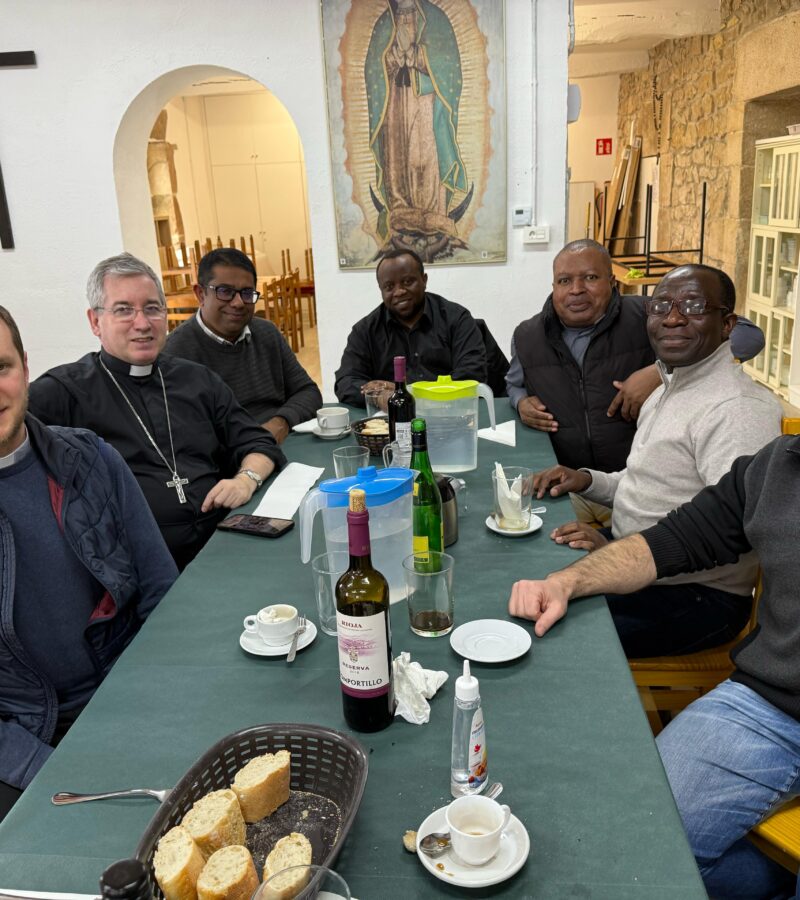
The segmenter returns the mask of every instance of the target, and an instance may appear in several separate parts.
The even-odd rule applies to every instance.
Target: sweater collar
[[[234,346],[240,343],[249,341],[251,336],[251,330],[247,324],[235,341],[230,341],[213,332],[204,322],[201,315],[201,310],[197,309],[196,320],[198,325],[205,334],[219,344],[229,346]]]
[[[689,366],[674,367],[670,378],[667,377],[666,367],[660,359],[655,362],[664,385],[672,384],[681,385],[691,384],[708,376],[709,372],[718,366],[720,360],[724,357],[733,365],[737,364],[731,355],[729,341],[723,341],[721,345],[708,356],[696,363]]]

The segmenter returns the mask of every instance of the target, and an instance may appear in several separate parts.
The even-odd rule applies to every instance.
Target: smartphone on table
[[[217,524],[217,529],[256,535],[269,538],[278,538],[292,529],[296,523],[292,520],[241,514],[231,515]]]

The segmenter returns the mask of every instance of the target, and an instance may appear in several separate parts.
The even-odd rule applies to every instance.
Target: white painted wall
[[[600,190],[604,181],[611,179],[615,160],[618,154],[617,139],[617,115],[618,109],[619,75],[607,75],[574,80],[580,86],[582,103],[579,119],[568,126],[568,159],[571,172],[570,177],[572,181],[594,181]],[[595,140],[604,137],[612,137],[612,155],[598,157],[595,152]]]
[[[135,5],[116,0],[38,0],[34,3],[0,0],[4,50],[36,50],[38,68],[0,71],[0,152],[17,247],[0,253],[3,301],[19,321],[34,376],[53,365],[71,360],[97,345],[85,321],[84,284],[96,261],[125,248],[156,264],[157,257],[145,166],[145,144],[157,112],[193,82],[229,67],[262,83],[284,103],[297,125],[305,152],[318,296],[321,359],[325,394],[330,397],[333,378],[351,323],[380,302],[372,272],[340,272],[336,257],[318,0],[229,0],[223,10],[215,0],[143,0]],[[430,272],[430,289],[463,303],[487,322],[503,347],[508,347],[514,326],[540,308],[549,290],[551,259],[563,242],[565,213],[566,123],[566,4],[552,0],[507,0],[508,204],[534,204],[536,221],[552,226],[550,247],[523,247],[520,231],[509,231],[508,263],[490,266],[437,267]]]

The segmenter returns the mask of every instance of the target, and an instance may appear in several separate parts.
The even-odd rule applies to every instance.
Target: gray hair
[[[104,283],[107,276],[127,277],[142,276],[147,276],[153,281],[156,287],[160,304],[166,308],[166,300],[160,280],[152,268],[144,262],[126,251],[121,254],[110,257],[99,262],[92,271],[87,282],[87,297],[91,310],[97,310],[103,308],[105,302]]]

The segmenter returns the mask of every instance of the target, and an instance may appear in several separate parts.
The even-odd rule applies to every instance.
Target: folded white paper
[[[292,462],[284,469],[279,474],[270,486],[256,508],[253,515],[286,519],[292,519],[306,493],[324,472],[324,468],[315,467],[296,462]]]
[[[433,697],[438,690],[448,679],[448,673],[444,671],[426,670],[417,662],[412,662],[408,652],[402,652],[393,662],[394,691],[396,702],[395,716],[400,716],[413,724],[426,724],[430,717],[430,706],[427,700]]]
[[[494,430],[490,428],[483,428],[478,430],[478,437],[513,447],[516,445],[515,420],[512,419],[496,426]]]

